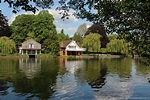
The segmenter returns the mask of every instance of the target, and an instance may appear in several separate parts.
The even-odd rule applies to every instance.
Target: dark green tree
[[[52,15],[46,10],[41,11],[37,16],[36,15],[35,22],[33,24],[33,30],[35,38],[35,40],[41,43],[41,45],[44,41],[44,40],[48,38],[51,33],[53,33],[57,34],[56,27],[53,23],[54,19]]]
[[[12,12],[15,13],[19,12],[21,10],[27,11],[31,11],[35,13],[38,9],[38,7],[45,8],[51,8],[51,7],[54,3],[54,1],[52,0],[0,0],[0,4],[1,2],[6,3],[7,3],[9,8],[10,7],[13,9]]]
[[[17,46],[18,45],[26,40],[27,36],[28,37],[30,36],[27,34],[31,34],[33,31],[33,25],[35,17],[35,15],[31,15],[21,14],[23,15],[18,15],[11,25],[12,34],[11,37],[15,42]],[[33,38],[32,36],[31,38]]]
[[[83,40],[83,37],[79,34],[75,33],[73,37],[71,38],[78,43],[82,44]]]
[[[46,53],[57,54],[59,50],[59,43],[57,34],[53,33],[50,33],[49,37],[48,38],[44,40],[42,47],[43,48],[43,52]]]
[[[11,37],[16,43],[18,45],[24,41],[30,38],[32,38],[36,40],[36,41],[41,43],[42,44],[44,40],[48,38],[50,34],[51,33],[55,33],[56,35],[56,28],[54,24],[53,23],[54,19],[52,15],[47,11],[42,11],[37,15],[27,15],[23,14],[16,17],[16,18],[11,25],[11,27],[13,34],[12,33]]]
[[[65,35],[63,28],[60,33],[58,35],[58,41],[60,42],[65,40],[69,40],[69,36],[67,35]]]

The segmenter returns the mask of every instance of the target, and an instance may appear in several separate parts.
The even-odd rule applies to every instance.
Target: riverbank
[[[29,58],[29,56],[27,55],[21,55],[17,54],[19,55],[10,55],[0,56],[0,58]],[[51,57],[52,59],[53,55],[49,54],[38,54],[37,56],[36,54],[36,58],[50,58]]]
[[[121,58],[125,56],[123,55],[118,55],[104,54],[97,54],[99,55],[93,54],[95,55],[89,54],[84,54],[81,56],[56,56],[49,54],[40,54],[36,55],[36,58],[54,58],[54,57],[58,58],[62,58],[75,59],[97,59],[112,58]],[[29,58],[29,56],[27,55],[9,55],[5,56],[0,56],[0,58]]]
[[[99,59],[112,58],[122,58],[126,56],[123,55],[118,55],[104,54],[97,54],[99,55],[93,54],[95,55],[88,54],[84,54],[81,56],[60,56],[57,58],[61,58],[74,59]]]

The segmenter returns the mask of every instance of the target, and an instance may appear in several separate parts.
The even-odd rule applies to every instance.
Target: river
[[[23,100],[27,99],[32,100],[48,100],[46,99],[53,100],[127,100],[135,100],[139,99],[142,100],[146,100],[150,99],[150,66],[140,63],[140,59],[145,59],[143,58],[138,58],[134,59],[130,58],[115,58],[95,59],[69,60],[62,58],[49,58],[29,59],[13,58],[15,59],[7,58],[0,58],[0,100]]]

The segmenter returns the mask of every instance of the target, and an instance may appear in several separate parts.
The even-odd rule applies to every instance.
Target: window
[[[34,44],[29,44],[29,48],[34,48]]]
[[[77,47],[75,46],[69,46],[69,48],[74,49]]]

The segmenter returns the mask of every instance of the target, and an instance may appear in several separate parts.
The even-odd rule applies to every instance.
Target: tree
[[[143,49],[139,50],[141,44],[149,44],[149,40],[150,34],[149,36],[150,24],[150,16],[149,18],[150,12],[150,4],[149,0],[100,0],[59,0],[60,7],[57,7],[57,10],[61,10],[62,18],[66,18],[70,17],[68,13],[70,9],[76,10],[74,14],[77,18],[86,19],[86,20],[102,26],[105,27],[106,33],[111,33],[115,32],[119,34],[120,37],[127,40],[132,43],[133,47],[133,49],[140,53],[144,52],[145,53],[149,52],[149,46],[145,46]],[[48,8],[52,6],[54,0],[37,0],[39,1],[33,0],[22,0],[18,1],[18,0],[13,1],[5,0],[5,2],[9,4],[14,10],[14,12],[18,11],[17,7],[18,8],[20,8],[26,11],[31,11],[35,12],[37,8],[37,7]]]
[[[46,53],[57,54],[59,50],[59,45],[58,36],[55,34],[53,33],[52,32],[46,40],[45,39],[42,46],[44,53]]]
[[[35,17],[35,15],[31,15],[21,14],[23,15],[18,15],[11,25],[10,28],[11,26],[12,32],[11,38],[15,41],[16,45],[18,45],[23,42],[25,41],[28,36],[28,34],[29,34],[33,32],[32,28],[33,30],[33,25]]]
[[[112,35],[108,35],[108,37],[110,41],[113,40],[117,39],[118,35],[116,34],[110,34]]]
[[[3,2],[8,4],[9,6],[9,7],[13,8],[12,12],[15,13],[19,12],[21,10],[27,11],[31,11],[35,13],[38,9],[38,7],[45,8],[51,8],[51,7],[54,3],[54,1],[52,0],[10,0],[12,1],[8,0],[2,0],[4,1],[0,0],[0,3]]]
[[[16,43],[18,45],[24,41],[30,38],[32,38],[36,40],[36,41],[41,43],[42,44],[44,40],[48,38],[50,34],[51,33],[55,33],[56,35],[56,28],[54,24],[53,23],[54,19],[52,15],[47,11],[42,11],[37,15],[29,15],[23,14],[16,17],[16,18],[11,25],[12,33],[11,37]]]
[[[75,10],[75,14],[74,15],[79,18],[88,20],[89,21],[100,25],[105,26],[106,30],[107,33],[111,33],[115,32],[119,34],[120,37],[132,43],[132,45],[133,49],[142,54],[144,53],[149,54],[149,46],[147,46],[145,45],[143,49],[140,45],[145,44],[150,44],[149,38],[150,38],[149,32],[150,28],[150,16],[149,18],[150,12],[150,4],[149,0],[104,0],[95,0],[91,1],[87,0],[88,1],[80,0],[67,0],[69,1],[64,1],[60,2],[61,6],[56,9],[60,10],[64,10],[63,17],[63,18],[66,17],[70,16],[68,14],[69,9],[71,9]],[[138,49],[141,48],[140,50]]]
[[[73,37],[71,38],[78,43],[82,44],[83,39],[81,35],[76,33],[75,33]]]
[[[64,34],[64,30],[62,29],[60,33],[58,35],[58,41],[60,42],[65,40],[69,40],[69,36]]]
[[[84,34],[87,35],[91,33],[91,32],[94,33],[98,34],[102,36],[103,37],[99,38],[101,42],[101,48],[105,48],[107,44],[109,41],[109,40],[106,34],[104,27],[103,27],[98,24],[93,24],[92,26],[88,28],[87,32]]]
[[[7,37],[3,36],[5,37],[1,37],[0,40],[0,53],[3,55],[12,54],[16,52],[16,46],[15,42],[11,39]]]
[[[128,55],[130,50],[130,43],[129,43],[122,39],[118,40],[120,39],[113,39],[115,40],[111,40],[110,43],[107,44],[107,49],[106,47],[107,52],[109,52],[115,54],[119,54]]]
[[[48,38],[51,33],[53,33],[57,34],[56,27],[53,23],[54,19],[52,15],[46,10],[41,11],[38,15],[37,15],[33,24],[33,28],[34,36],[35,36],[34,39],[40,43],[42,44],[44,40]]]
[[[0,11],[0,37],[3,36],[8,36],[8,38],[11,34],[10,28],[8,24],[8,20],[6,18],[1,12],[1,9]]]
[[[101,45],[100,44],[100,40],[101,36],[99,34],[91,33],[88,35],[83,39],[83,44],[82,42],[83,48],[84,46],[87,50],[87,52],[99,52],[100,50]]]

